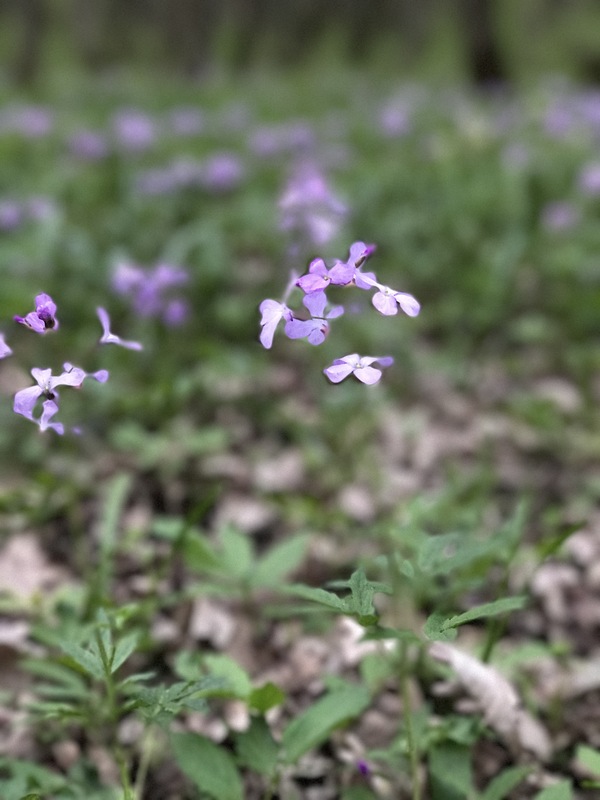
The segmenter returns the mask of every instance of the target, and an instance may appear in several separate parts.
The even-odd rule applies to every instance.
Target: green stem
[[[408,647],[406,642],[400,641],[400,685],[403,709],[403,714],[405,726],[412,783],[412,800],[421,800],[421,790],[419,770],[419,756],[413,727],[410,689],[408,677]]]

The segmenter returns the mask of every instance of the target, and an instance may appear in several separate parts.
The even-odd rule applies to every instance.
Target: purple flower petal
[[[52,400],[49,399],[43,402],[43,409],[38,423],[39,427],[42,432],[48,429],[52,429],[56,431],[56,433],[60,435],[64,434],[64,425],[59,422],[50,422],[50,419],[58,412],[59,408],[57,404]]]
[[[354,374],[357,379],[363,383],[369,385],[373,385],[379,381],[382,375],[381,370],[368,366],[365,366],[354,369]]]
[[[15,395],[13,403],[13,411],[31,420],[34,420],[33,413],[34,408],[38,399],[42,393],[42,388],[38,385],[18,391]],[[50,369],[46,372],[50,373]]]
[[[97,315],[101,324],[103,331],[102,335],[99,341],[100,344],[115,344],[131,350],[141,351],[144,347],[141,343],[134,341],[121,339],[121,338],[110,332],[110,318],[107,311],[103,307],[98,307],[96,310]]]
[[[4,334],[0,333],[0,359],[6,358],[11,355],[13,351],[8,345],[5,340]]]
[[[410,317],[417,317],[420,311],[420,304],[412,295],[405,293],[398,292],[393,295],[402,310]]]
[[[372,304],[382,315],[389,316],[396,315],[398,311],[398,306],[394,296],[378,291],[372,298]]]
[[[325,292],[321,291],[316,291],[303,297],[303,304],[310,313],[312,317],[316,317],[323,318],[324,312],[327,302]]]

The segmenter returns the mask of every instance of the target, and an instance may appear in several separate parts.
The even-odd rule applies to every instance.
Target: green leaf
[[[226,525],[219,531],[219,538],[221,546],[221,560],[225,573],[238,577],[245,577],[252,569],[254,556],[251,537],[247,534],[243,534],[238,531],[231,525]]]
[[[332,692],[319,700],[307,710],[294,719],[285,730],[282,737],[282,742],[286,763],[293,764],[307,751],[326,740],[332,730],[347,720],[355,718],[366,709],[370,701],[370,695],[366,688],[361,686],[349,686],[343,689]]]
[[[471,764],[471,748],[451,742],[444,743],[434,747],[429,752],[428,761],[432,800],[465,800],[473,795],[473,782]]]
[[[98,653],[84,648],[81,646],[72,642],[61,642],[61,648],[69,659],[87,675],[100,680],[104,680],[105,674],[103,663]]]
[[[596,776],[600,776],[600,752],[586,745],[579,745],[576,750],[576,760],[591,773]]]
[[[123,638],[116,645],[111,665],[111,674],[116,672],[119,668],[131,655],[135,650],[138,644],[140,636],[138,632],[134,632]]]
[[[250,707],[263,714],[272,708],[282,703],[285,699],[285,693],[277,686],[271,682],[267,682],[263,686],[253,689],[248,698],[247,702]]]
[[[219,571],[221,564],[221,560],[215,550],[202,533],[194,529],[185,532],[183,547],[183,556],[186,566],[195,571],[201,573]]]
[[[34,793],[28,793],[28,794],[21,797],[20,800],[42,800],[42,796],[40,794]]]
[[[530,773],[532,768],[527,766],[518,766],[505,769],[501,773],[491,780],[482,794],[480,800],[505,800],[510,792],[523,781],[526,776]]]
[[[243,800],[243,789],[241,779],[232,757],[227,750],[217,745],[207,738],[195,733],[172,734],[171,740],[175,758],[182,770],[193,782],[198,788],[216,800]]]
[[[308,534],[300,534],[273,546],[256,564],[251,575],[251,581],[253,585],[263,587],[270,587],[279,585],[285,576],[297,568],[304,556],[310,538]]]
[[[427,619],[423,627],[424,636],[433,641],[450,641],[456,638],[458,632],[454,628],[447,626],[447,615],[440,612],[433,612]]]
[[[405,641],[410,643],[419,644],[422,640],[412,630],[406,629],[397,629],[376,625],[372,625],[365,633],[364,640],[394,640]]]
[[[495,601],[483,604],[461,614],[447,618],[447,627],[457,627],[465,623],[478,619],[494,616],[523,608],[527,602],[526,596],[515,596],[500,599]]]
[[[315,602],[331,610],[341,613],[347,614],[352,613],[346,601],[335,594],[327,591],[321,588],[311,587],[301,584],[294,584],[287,587],[282,587],[282,591],[291,595]]]
[[[535,795],[534,800],[572,800],[572,785],[569,779],[545,788]]]
[[[246,731],[235,735],[236,753],[241,764],[265,776],[272,776],[276,770],[278,759],[279,747],[273,738],[269,727],[263,717],[252,719],[250,726]]]
[[[456,628],[463,624],[471,621],[496,615],[523,608],[527,601],[525,596],[516,596],[501,599],[481,605],[461,614],[449,616],[440,612],[435,612],[429,616],[424,625],[424,633],[430,640],[442,640],[449,641],[456,637]]]
[[[223,695],[232,696],[243,699],[247,698],[252,690],[252,686],[249,676],[245,671],[238,663],[228,656],[220,654],[208,654],[203,659],[204,664],[211,676],[223,679]]]

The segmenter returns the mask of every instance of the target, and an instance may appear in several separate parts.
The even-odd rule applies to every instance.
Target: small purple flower
[[[79,368],[67,362],[63,366],[64,372],[57,376],[53,376],[50,369],[32,368],[31,373],[35,380],[37,385],[18,391],[14,396],[13,411],[36,423],[42,431],[51,428],[60,434],[64,434],[64,426],[57,422],[50,422],[51,418],[57,413],[58,409],[57,401],[59,396],[56,387],[65,385],[79,388],[87,376],[103,383],[109,378],[109,373],[105,370],[100,370],[94,373],[87,373]],[[34,418],[34,411],[39,397],[44,397],[40,418]]]
[[[146,150],[154,144],[156,137],[156,129],[153,120],[146,114],[135,109],[122,109],[113,116],[113,131],[119,145],[129,152],[140,152]]]
[[[383,367],[389,367],[393,362],[392,356],[378,357],[364,356],[362,357],[357,354],[352,354],[336,360],[324,370],[324,373],[332,383],[339,383],[347,377],[352,374],[360,381],[368,385],[373,385],[379,382],[382,374],[381,370],[371,366],[374,362]]]
[[[283,319],[287,322],[293,320],[293,315],[291,311],[285,303],[270,299],[264,299],[258,308],[262,315],[260,324],[262,329],[259,338],[262,345],[267,349],[271,349],[276,328]]]
[[[109,151],[108,145],[104,136],[96,131],[83,129],[74,132],[70,137],[68,141],[68,146],[72,155],[82,160],[91,162],[103,159],[108,155]]]
[[[308,342],[313,345],[320,345],[328,335],[330,326],[327,320],[337,318],[345,312],[342,306],[334,306],[326,312],[327,299],[324,292],[315,292],[304,296],[303,303],[312,316],[310,320],[299,320],[294,317],[285,324],[285,334],[291,339],[307,338]]]
[[[378,290],[372,297],[372,305],[383,315],[388,316],[397,315],[399,306],[409,317],[416,317],[420,311],[420,305],[416,299],[410,294],[395,291],[389,287],[379,284],[374,284]]]
[[[59,324],[56,315],[57,306],[49,295],[44,293],[39,293],[35,298],[35,311],[27,314],[24,318],[19,316],[14,316],[14,320],[19,323],[24,325],[37,333],[44,334],[51,330],[58,330]]]
[[[5,340],[5,337],[3,333],[0,333],[0,359],[3,359],[11,355],[13,351],[8,345]]]
[[[139,351],[143,350],[143,345],[137,341],[125,340],[110,332],[110,319],[107,311],[103,307],[99,307],[95,310],[100,321],[103,331],[103,333],[99,341],[100,344],[114,344],[119,345],[127,349]]]
[[[0,201],[0,231],[10,231],[15,229],[21,225],[24,219],[24,210],[22,205],[16,201],[8,199]]]

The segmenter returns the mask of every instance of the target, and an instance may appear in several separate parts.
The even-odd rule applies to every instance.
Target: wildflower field
[[[520,800],[570,800],[600,793],[600,225],[600,93],[556,79],[526,90],[477,95],[469,91],[306,70],[299,75],[210,80],[201,85],[142,80],[59,86],[30,102],[5,92],[0,107],[0,505],[0,797],[4,800],[297,800]]]

